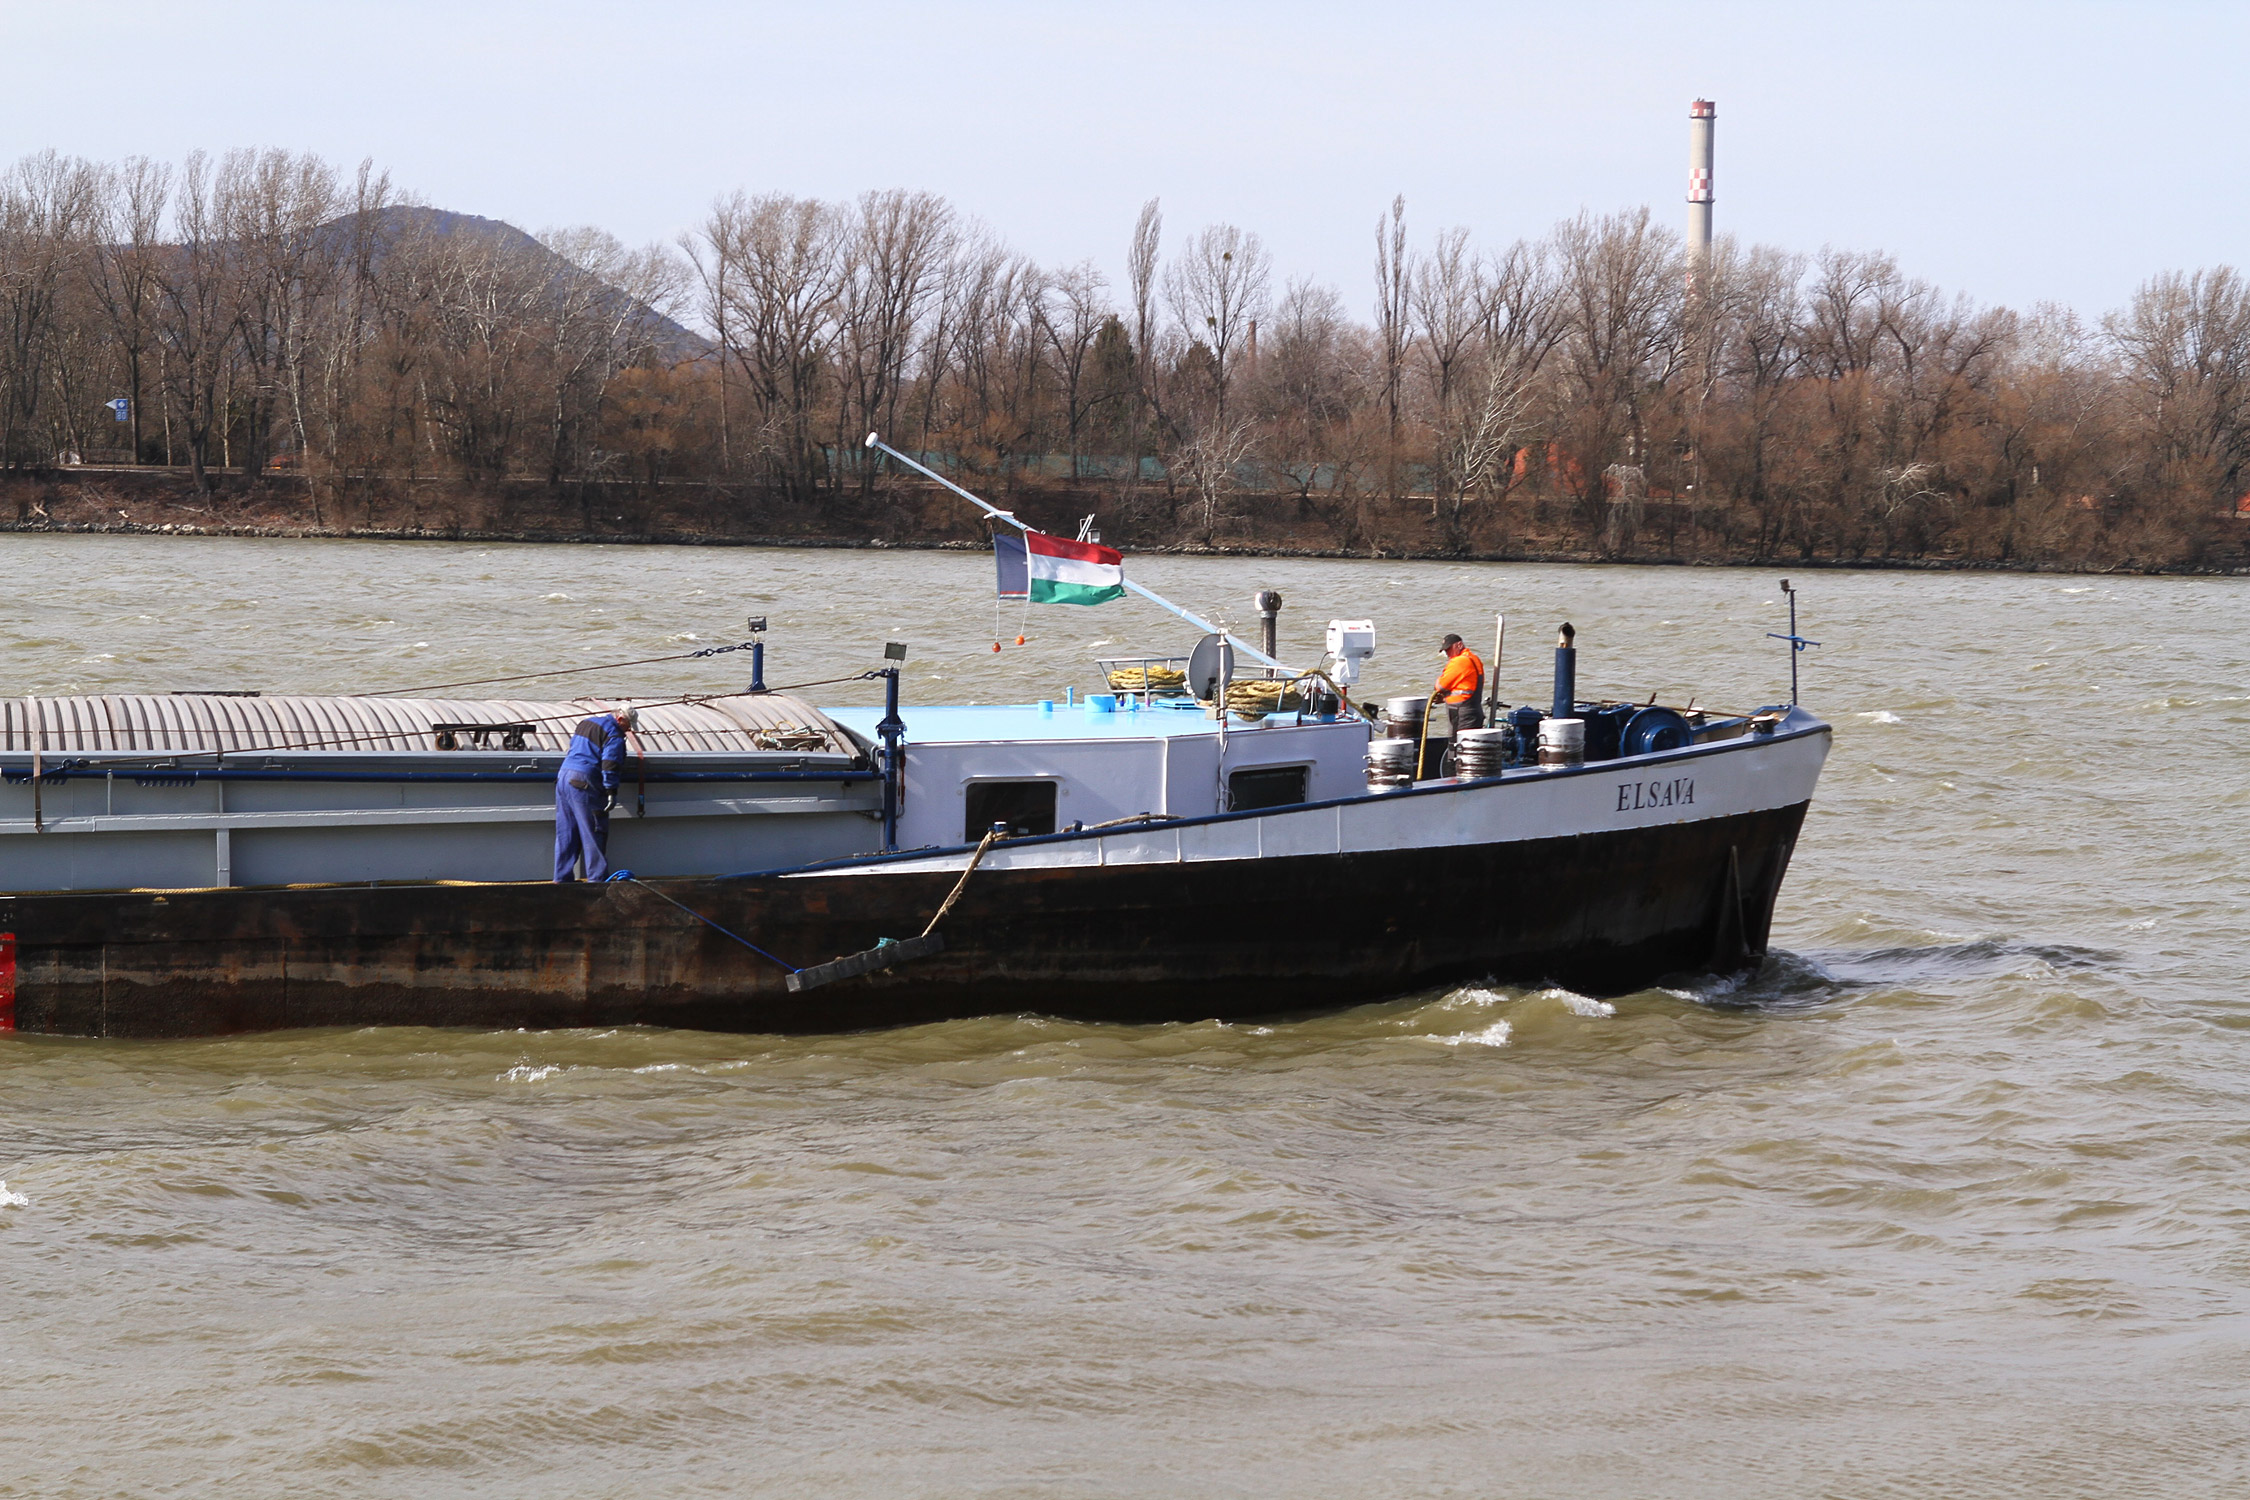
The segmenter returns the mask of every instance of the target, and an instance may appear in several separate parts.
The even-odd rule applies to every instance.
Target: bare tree
[[[1038,403],[1044,341],[1038,311],[1046,280],[1036,264],[989,240],[977,246],[962,267],[953,356],[959,391],[952,422],[956,451],[975,466],[997,477],[1010,476],[1018,459],[1038,449]]]
[[[1486,326],[1485,305],[1487,294],[1483,272],[1470,250],[1468,232],[1457,227],[1440,233],[1430,253],[1412,259],[1408,277],[1409,308],[1416,325],[1413,346],[1421,354],[1429,397],[1429,419],[1443,459],[1451,456],[1466,428],[1477,424],[1462,421],[1460,385],[1465,366]],[[1434,520],[1448,504],[1457,524],[1463,490],[1455,474],[1447,473],[1433,487],[1431,515]]]
[[[2132,418],[2145,457],[2141,485],[2153,495],[2184,496],[2191,514],[2230,509],[2250,483],[2244,472],[2250,465],[2250,284],[2231,266],[2190,273],[2166,272],[2141,285],[2126,310],[2111,316],[2105,325],[2133,385]]]
[[[19,161],[0,181],[0,461],[12,468],[52,461],[51,443],[42,441],[35,423],[52,376],[50,363],[57,353],[59,303],[79,279],[99,200],[99,174],[85,163],[46,151]]]
[[[1451,409],[1462,365],[1485,325],[1484,306],[1487,294],[1483,272],[1469,246],[1468,230],[1458,227],[1440,233],[1430,253],[1412,258],[1408,276],[1409,307],[1418,336],[1413,343],[1423,357],[1434,406],[1441,413]]]
[[[488,482],[506,480],[521,465],[528,431],[545,431],[547,413],[543,390],[549,335],[543,324],[555,271],[549,254],[535,244],[432,233],[414,246],[414,262],[425,284],[426,316],[419,329],[426,344],[416,374],[429,438],[467,479]]]
[[[1645,468],[1650,458],[1647,423],[1649,400],[1669,377],[1679,351],[1676,329],[1682,278],[1678,237],[1652,224],[1646,209],[1602,217],[1583,213],[1557,227],[1552,240],[1564,328],[1557,350],[1564,355],[1572,391],[1571,412],[1564,428],[1573,451],[1570,468],[1585,519],[1598,535],[1606,526],[1607,487],[1600,477],[1612,462]]]
[[[897,406],[925,308],[937,291],[943,265],[952,248],[954,228],[952,209],[933,193],[895,190],[862,195],[844,238],[845,267],[839,319],[839,393],[842,409],[837,441],[847,451],[858,454],[857,436],[871,430],[896,428]],[[870,465],[860,468],[862,494],[871,494],[876,470]]]
[[[1219,495],[1238,484],[1237,469],[1251,449],[1254,425],[1229,405],[1239,357],[1249,331],[1264,310],[1271,264],[1258,238],[1230,224],[1212,225],[1190,239],[1166,277],[1166,292],[1185,350],[1176,367],[1185,395],[1173,413],[1175,459],[1201,499],[1202,529],[1207,539],[1216,525]]]
[[[940,424],[947,383],[953,372],[963,307],[974,279],[973,272],[984,238],[981,227],[958,227],[935,269],[935,286],[912,359],[919,411],[918,436],[925,445]]]
[[[769,195],[752,198],[739,192],[716,203],[702,233],[710,256],[728,265],[721,284],[734,337],[732,352],[743,378],[756,428],[752,440],[766,477],[791,498],[809,501],[822,487],[825,465],[814,435],[814,421],[838,332],[837,315],[846,272],[836,212],[815,200]]]
[[[363,159],[356,172],[345,213],[323,229],[324,250],[331,263],[323,298],[312,300],[300,324],[308,331],[292,365],[291,406],[316,521],[320,521],[323,488],[334,488],[343,474],[347,446],[357,455],[363,443],[361,405],[367,374],[366,356],[378,325],[380,297],[377,280],[378,264],[393,235],[389,178]]]
[[[240,316],[239,260],[228,238],[223,206],[209,157],[199,150],[185,159],[172,209],[177,245],[161,261],[158,282],[164,311],[159,323],[168,401],[185,435],[192,482],[198,494],[209,496],[212,440],[222,419],[221,387],[228,380],[231,348]]]
[[[1457,551],[1468,541],[1463,506],[1468,495],[1481,491],[1503,498],[1517,478],[1516,459],[1535,429],[1533,418],[1537,362],[1501,345],[1488,345],[1483,352],[1484,379],[1438,427],[1440,441],[1436,466],[1447,545]]]
[[[653,245],[633,251],[599,228],[581,227],[544,234],[540,243],[564,265],[551,280],[537,315],[545,346],[549,483],[558,485],[567,470],[591,472],[599,466],[585,440],[599,425],[604,390],[624,367],[650,359],[684,287],[684,270],[665,248]]]
[[[1270,275],[1270,260],[1257,236],[1227,223],[1208,227],[1189,241],[1168,274],[1166,292],[1184,339],[1202,342],[1211,354],[1209,396],[1215,420],[1224,426],[1239,354],[1249,329],[1264,310]]]
[[[1354,333],[1339,295],[1328,286],[1304,280],[1291,281],[1276,305],[1258,379],[1258,418],[1267,437],[1267,469],[1285,478],[1295,493],[1298,520],[1307,516],[1316,487],[1336,491],[1348,488],[1362,456],[1354,440],[1353,413],[1362,395],[1349,346]]]
[[[1106,283],[1089,261],[1050,276],[1037,309],[1055,361],[1062,399],[1071,479],[1079,479],[1082,441],[1090,401],[1098,398],[1088,379],[1088,361],[1102,328],[1113,316],[1105,296]]]
[[[1134,313],[1134,349],[1142,383],[1132,422],[1134,471],[1136,476],[1143,450],[1143,421],[1146,411],[1155,410],[1161,421],[1160,394],[1155,384],[1157,368],[1155,294],[1162,226],[1160,200],[1152,198],[1145,202],[1139,213],[1128,250],[1127,267]]]
[[[1186,435],[1170,451],[1171,462],[1191,488],[1199,503],[1202,538],[1208,542],[1215,533],[1221,499],[1238,485],[1238,469],[1252,452],[1256,424],[1246,416],[1221,417],[1215,409],[1201,413],[1190,422]]]
[[[1786,400],[1806,354],[1802,288],[1806,267],[1805,258],[1761,247],[1741,252],[1730,239],[1722,239],[1698,284],[1698,303],[1710,319],[1712,387],[1724,390],[1723,422],[1714,434],[1702,388],[1698,388],[1695,493],[1699,510],[1710,502],[1704,486],[1714,476],[1723,490],[1747,501],[1757,525],[1756,555],[1769,555],[1778,542],[1783,509],[1790,496],[1776,483],[1775,449],[1782,439]]]
[[[132,157],[103,173],[94,229],[90,284],[97,302],[103,310],[123,368],[133,462],[140,462],[142,452],[145,364],[154,343],[159,292],[158,269],[164,220],[171,189],[172,168],[144,157]]]
[[[1410,316],[1411,273],[1408,260],[1403,195],[1394,196],[1387,222],[1379,217],[1376,228],[1375,281],[1376,285],[1375,326],[1381,373],[1381,389],[1387,420],[1387,432],[1392,453],[1388,456],[1389,488],[1396,499],[1399,471],[1396,450],[1400,435],[1405,367],[1411,335]]]
[[[275,423],[286,407],[301,448],[303,372],[316,308],[330,300],[340,265],[325,228],[341,207],[335,171],[317,157],[270,150],[257,153],[230,153],[221,166],[215,189],[219,228],[236,271],[241,383],[246,408],[240,469],[245,480],[255,480],[267,464]]]
[[[728,391],[733,372],[730,309],[727,287],[728,260],[712,241],[693,233],[683,233],[677,241],[692,274],[696,297],[695,308],[714,335],[719,448],[718,465],[720,474],[732,474],[733,462]]]

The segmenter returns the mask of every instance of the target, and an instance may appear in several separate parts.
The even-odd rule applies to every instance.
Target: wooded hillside
[[[493,514],[622,528],[632,506],[714,534],[935,535],[955,528],[860,448],[869,429],[999,499],[1097,515],[1107,538],[1131,545],[1234,544],[1442,554],[1724,559],[1949,559],[1990,564],[2194,568],[2240,565],[2250,525],[2250,289],[2231,267],[2157,274],[2124,307],[2095,320],[2056,306],[2017,311],[1943,294],[1876,252],[1721,245],[1691,278],[1678,238],[1643,211],[1581,216],[1506,246],[1413,225],[1400,201],[1371,222],[1369,284],[1352,291],[1280,277],[1256,234],[1222,223],[1170,238],[1152,201],[1126,238],[1122,287],[1088,264],[1041,268],[927,192],[874,191],[846,204],[734,193],[676,245],[629,249],[599,230],[520,231],[415,205],[377,172],[271,151],[104,164],[36,155],[0,180],[0,461],[17,479],[19,522],[49,516],[39,477],[84,464],[168,465],[208,512],[323,529],[399,523],[482,530]]]

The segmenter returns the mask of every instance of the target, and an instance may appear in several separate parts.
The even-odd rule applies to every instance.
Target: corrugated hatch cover
[[[437,748],[434,724],[531,725],[518,752],[561,754],[581,719],[632,700],[610,698],[554,701],[295,696],[256,697],[190,694],[121,694],[117,695],[0,699],[0,751],[82,754],[88,753],[431,752]],[[769,693],[642,707],[635,735],[645,753],[743,753],[789,750],[857,756],[850,736],[819,710],[795,698]],[[500,750],[498,735],[483,748]]]

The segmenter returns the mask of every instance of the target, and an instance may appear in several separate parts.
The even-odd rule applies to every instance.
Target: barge
[[[1124,578],[1116,552],[1041,535],[925,469],[1025,539],[999,539],[1000,588],[1084,603],[1136,592],[1207,632],[1192,655],[1106,661],[1104,692],[1012,706],[901,706],[901,645],[885,645],[883,708],[826,708],[764,687],[762,638],[690,655],[752,651],[751,686],[650,701],[148,694],[0,699],[0,1030],[108,1037],[183,1037],[276,1028],[387,1025],[550,1028],[641,1024],[752,1032],[831,1032],[1017,1011],[1141,1023],[1306,1013],[1459,982],[1554,983],[1593,995],[1626,993],[1670,976],[1739,972],[1763,958],[1776,901],[1832,737],[1796,700],[1794,594],[1790,703],[1739,713],[1581,700],[1569,625],[1557,647],[1552,703],[1503,709],[1486,674],[1489,727],[1451,751],[1420,699],[1368,713],[1348,696],[1375,644],[1369,621],[1332,621],[1318,666],[1286,668],[1273,646],[1278,595],[1260,593],[1261,644],[1252,646]],[[603,883],[549,880],[557,771],[579,720],[627,704],[636,709]]]
[[[557,885],[546,879],[555,777],[568,727],[593,704],[149,697],[9,700],[0,728],[0,1027],[85,1036],[183,1036],[300,1026],[678,1026],[741,1031],[830,1031],[1021,1010],[1123,1022],[1242,1017],[1351,1005],[1442,983],[1494,979],[1619,994],[1671,974],[1732,972],[1756,962],[1830,739],[1829,727],[1799,707],[1692,718],[1685,743],[1604,758],[1370,785],[1370,739],[1390,727],[1349,710],[1213,718],[1191,699],[905,710],[887,743],[880,709],[819,709],[779,694],[643,707],[610,848],[631,879]],[[923,933],[950,896],[932,952],[818,987],[798,973]]]

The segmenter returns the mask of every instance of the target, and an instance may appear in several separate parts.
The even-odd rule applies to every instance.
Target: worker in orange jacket
[[[1447,660],[1436,682],[1432,704],[1443,704],[1453,733],[1484,726],[1483,693],[1486,666],[1456,633],[1444,636],[1441,648]]]

